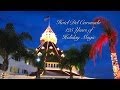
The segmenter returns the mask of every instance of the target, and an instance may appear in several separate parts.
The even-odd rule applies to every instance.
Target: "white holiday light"
[[[64,53],[63,55],[62,53],[61,57],[65,57]]]
[[[58,47],[57,50],[60,50]]]
[[[41,49],[45,49],[45,47],[43,45]]]
[[[36,48],[36,51],[38,51],[38,48]]]
[[[49,49],[53,49],[52,45],[51,47],[50,45]]]
[[[60,51],[63,52],[63,50]]]

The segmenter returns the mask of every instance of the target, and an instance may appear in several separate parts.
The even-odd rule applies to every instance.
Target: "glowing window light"
[[[58,47],[57,50],[60,50]]]
[[[29,65],[29,62],[25,63],[28,65]]]

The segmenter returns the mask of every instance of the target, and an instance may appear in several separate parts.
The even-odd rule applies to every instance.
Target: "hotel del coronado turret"
[[[50,52],[46,54],[45,61],[45,66],[46,68],[44,69],[49,70],[54,70],[59,69],[59,65],[60,57],[64,57],[63,50],[60,50],[59,47],[57,47],[56,43],[57,45],[57,38],[55,34],[50,26],[50,20],[48,26],[46,29],[43,33],[41,37],[40,38],[40,44],[38,48],[36,48],[37,54],[39,56],[41,56],[43,51],[48,52]],[[55,58],[52,58],[53,57]]]

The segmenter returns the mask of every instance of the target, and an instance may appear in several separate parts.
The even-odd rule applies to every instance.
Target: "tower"
[[[49,70],[50,68],[50,70],[59,69],[59,62],[61,57],[64,57],[63,51],[58,48],[56,44],[57,44],[57,38],[55,34],[50,26],[50,22],[48,26],[46,29],[43,33],[41,37],[40,38],[40,44],[36,50],[38,56],[42,56],[44,51],[45,52],[46,52],[45,58],[44,63],[45,61],[45,69]]]

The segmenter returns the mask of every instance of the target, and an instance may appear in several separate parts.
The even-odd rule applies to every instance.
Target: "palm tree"
[[[40,79],[40,75],[42,72],[41,73],[42,70],[40,69],[43,69],[43,63],[40,61],[42,61],[38,55],[37,57],[37,54],[35,50],[31,48],[27,48],[27,51],[24,53],[22,53],[24,57],[24,60],[30,62],[32,62],[32,65],[35,67],[37,67],[36,76],[37,79]],[[14,56],[16,60],[19,60],[20,58],[19,52],[18,54],[14,54],[16,55]]]
[[[78,49],[71,47],[73,48],[71,48],[68,50],[64,51],[65,55],[65,57],[61,59],[60,63],[60,67],[61,69],[65,68],[70,70],[70,79],[72,79],[73,78],[72,69],[74,66],[77,67],[77,62],[79,58],[80,53]]]
[[[43,50],[42,52],[41,50],[41,55],[39,57],[37,54],[37,58],[41,59],[40,60],[38,63],[37,61],[35,66],[39,69],[38,70],[37,73],[38,71],[37,77],[40,78],[40,74],[43,72],[44,75],[46,72],[45,68],[46,68],[45,62],[47,61],[45,60],[49,60],[51,63],[51,61],[54,62],[59,59],[59,57],[55,55],[51,54],[50,55],[51,50],[45,51],[47,50]],[[38,54],[40,52],[35,52]],[[39,75],[39,76],[38,77],[38,75]]]
[[[39,79],[40,79],[40,75],[43,71],[44,73],[44,63],[45,65],[44,60],[41,59],[43,58],[37,57],[37,61],[36,61],[35,65],[37,68],[36,78]]]
[[[26,60],[27,60],[31,62],[32,62],[33,65],[37,68],[36,75],[36,79],[40,79],[40,74],[44,73],[43,74],[45,73],[45,69],[46,65],[45,67],[46,54],[50,53],[48,51],[46,52],[47,51],[42,51],[40,56],[39,54],[38,56],[38,52],[37,52],[33,49],[28,49],[30,50],[27,54],[26,52],[25,59]]]
[[[25,32],[23,32],[19,34],[15,32],[15,29],[13,24],[12,23],[8,23],[4,29],[0,29],[0,54],[3,58],[4,59],[3,64],[2,63],[0,69],[6,71],[7,71],[9,63],[9,59],[11,58],[8,58],[10,54],[16,57],[17,60],[21,58],[19,57],[24,57],[26,52],[27,52],[26,49],[25,44],[24,46],[24,41],[27,40],[32,40],[31,34],[30,36],[29,33]]]
[[[84,68],[87,62],[88,59],[89,61],[89,53],[91,49],[91,45],[89,44],[83,44],[80,49],[73,48],[73,47],[68,50],[64,51],[65,55],[65,57],[61,58],[61,60],[60,65],[61,69],[65,68],[70,70],[70,78],[72,79],[73,78],[72,71],[73,66],[77,67],[76,68],[79,72],[80,76],[83,76],[84,74]]]
[[[94,60],[97,53],[101,54],[102,52],[102,48],[104,44],[108,42],[109,44],[109,45],[111,56],[112,63],[113,69],[114,78],[116,79],[119,77],[117,77],[119,70],[119,66],[117,56],[115,47],[116,45],[117,37],[117,33],[113,27],[111,25],[109,21],[102,17],[97,17],[99,18],[95,18],[95,21],[101,20],[99,21],[101,22],[103,26],[104,32],[100,37],[93,45],[90,52],[90,58],[94,58]]]
[[[84,68],[87,62],[88,59],[89,61],[89,54],[91,49],[91,45],[89,44],[83,44],[80,49],[80,55],[78,61],[78,65],[77,66],[79,70],[80,76],[84,76],[84,72],[85,72]]]

